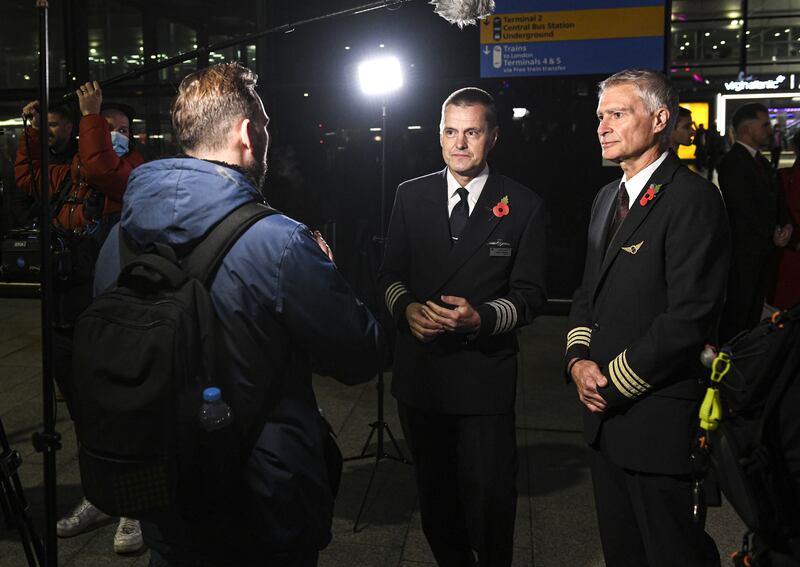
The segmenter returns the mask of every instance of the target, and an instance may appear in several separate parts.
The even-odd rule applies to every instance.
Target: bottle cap
[[[214,387],[209,387],[203,390],[203,400],[207,402],[212,402],[217,401],[221,399],[221,392],[220,388]]]

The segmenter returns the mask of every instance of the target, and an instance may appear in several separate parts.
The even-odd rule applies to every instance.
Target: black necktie
[[[453,208],[450,217],[450,227],[451,237],[453,242],[457,241],[469,217],[468,193],[467,189],[461,187],[456,191],[461,199]]]
[[[609,244],[614,237],[618,229],[628,214],[629,210],[629,198],[625,183],[621,183],[617,193],[615,214],[612,223],[608,236],[608,240]]]
[[[617,196],[617,207],[615,219],[615,223],[621,224],[629,213],[629,197],[625,183],[624,182],[620,184]]]

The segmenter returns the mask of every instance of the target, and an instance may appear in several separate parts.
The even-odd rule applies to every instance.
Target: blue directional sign
[[[480,39],[481,77],[568,75],[611,73],[629,67],[662,69],[664,58],[665,0],[496,0],[496,14],[480,22]]]

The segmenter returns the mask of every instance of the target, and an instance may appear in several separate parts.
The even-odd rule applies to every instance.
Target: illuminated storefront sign
[[[745,81],[741,80],[725,82],[724,84],[726,91],[738,92],[745,91],[753,91],[776,90],[780,88],[787,78],[782,75],[778,75],[775,79],[767,80],[751,80]]]

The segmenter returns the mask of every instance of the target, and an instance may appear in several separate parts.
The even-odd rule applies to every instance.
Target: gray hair
[[[628,84],[632,85],[639,96],[648,112],[654,113],[661,108],[666,108],[669,113],[669,119],[667,125],[661,134],[661,143],[664,147],[668,144],[678,118],[678,111],[679,97],[677,91],[666,76],[662,73],[650,70],[634,69],[625,69],[614,74],[598,84],[598,99],[609,88]]]

